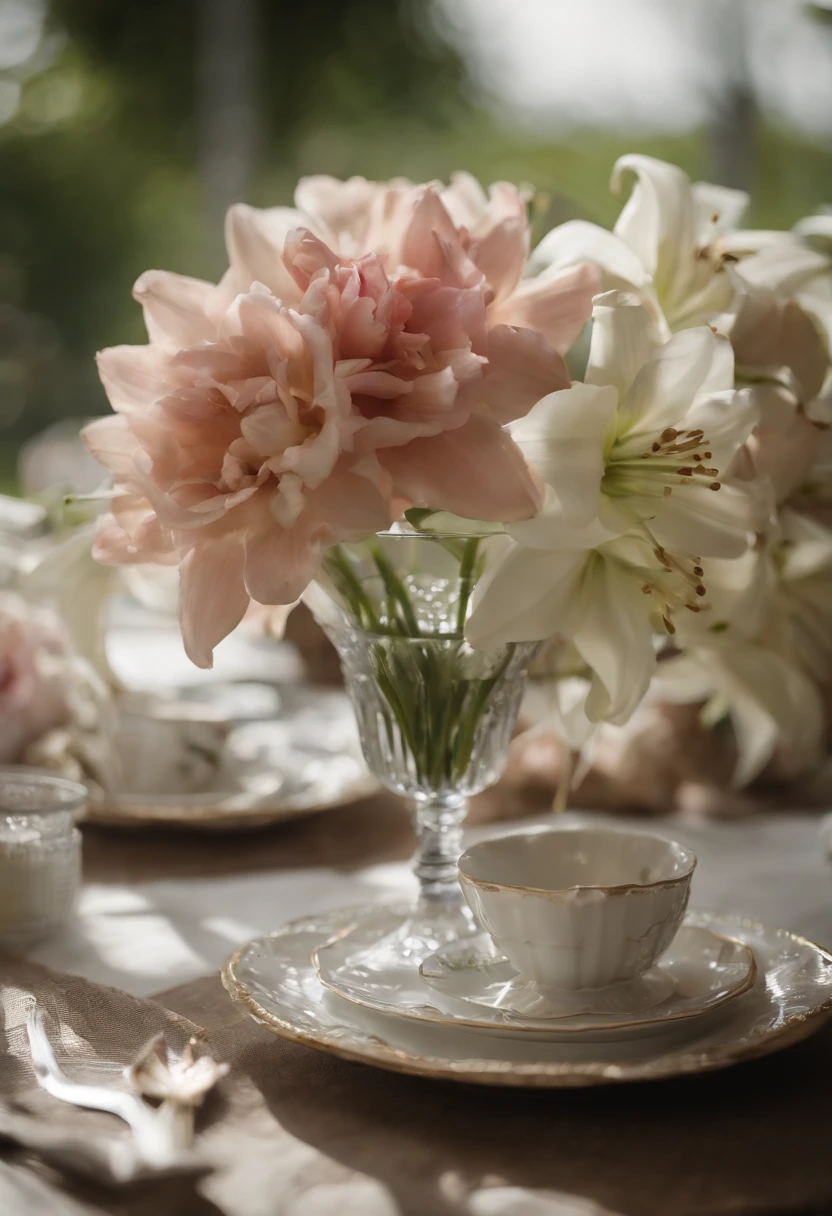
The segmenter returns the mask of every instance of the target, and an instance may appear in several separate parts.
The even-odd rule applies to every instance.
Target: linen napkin
[[[130,1131],[122,1121],[105,1113],[81,1109],[54,1098],[37,1085],[32,1064],[26,1025],[33,998],[44,1013],[44,1025],[60,1066],[72,1081],[126,1088],[122,1069],[133,1062],[149,1040],[161,1032],[177,1054],[201,1031],[195,1024],[151,1001],[137,999],[116,989],[92,984],[80,977],[57,974],[21,958],[0,954],[0,1151],[6,1150],[0,1177],[0,1213],[70,1211],[68,1194],[84,1176],[95,1189],[111,1187],[123,1177],[146,1181],[147,1170],[133,1152]],[[50,1208],[36,1197],[54,1188],[59,1181],[63,1207],[56,1198]],[[193,1190],[193,1179],[176,1179],[170,1194]],[[37,1162],[35,1172],[21,1172],[19,1159],[25,1154],[27,1161]],[[187,1172],[200,1174],[209,1168],[207,1164]]]
[[[400,1216],[404,1214],[490,1216],[616,1216],[590,1200],[553,1191],[502,1186],[499,1178],[472,1180],[451,1169],[417,1187],[411,1185],[422,1168],[423,1147],[387,1128],[384,1151],[409,1195],[382,1173],[357,1169],[352,1153],[324,1152],[329,1119],[310,1136],[301,1123],[298,1136],[281,1113],[284,1100],[306,1087],[329,1083],[334,1064],[333,1115],[349,1121],[351,1147],[370,1164],[380,1147],[379,1135],[357,1108],[351,1121],[343,1089],[343,1077],[373,1093],[376,1086],[413,1082],[346,1065],[279,1041],[239,1014],[214,977],[186,987],[186,1000],[193,1012],[189,1017],[114,989],[51,971],[22,959],[0,955],[0,1212],[5,1216],[84,1216],[107,1212],[119,1216]],[[160,1030],[177,1052],[196,1034],[216,1058],[230,1061],[233,1069],[198,1116],[196,1151],[213,1169],[202,1176],[150,1178],[130,1186],[115,1186],[107,1171],[106,1145],[129,1138],[129,1130],[114,1117],[61,1103],[36,1086],[25,1024],[32,996],[44,1011],[44,1023],[61,1065],[73,1079],[118,1085],[122,1070]],[[430,1106],[437,1087],[415,1085]],[[72,1155],[85,1155],[80,1171]],[[207,1035],[197,1020],[212,1027]]]

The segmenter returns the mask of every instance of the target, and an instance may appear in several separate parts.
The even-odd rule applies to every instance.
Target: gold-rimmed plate
[[[577,1034],[586,1042],[617,1042],[626,1038],[649,1037],[684,1019],[705,1016],[751,989],[757,973],[753,951],[744,943],[691,923],[682,926],[660,964],[635,982],[592,993],[570,994],[545,993],[522,980],[508,960],[496,953],[486,935],[441,949],[424,961],[414,976],[390,968],[372,969],[353,962],[357,943],[351,935],[322,948],[313,959],[322,983],[340,996],[376,1011],[441,1025],[463,1027],[475,1033],[508,1038],[519,1036],[542,1042],[571,1042]]]
[[[586,1042],[617,1042],[627,1038],[649,1037],[684,1019],[704,1016],[751,989],[757,974],[753,951],[743,942],[719,934],[710,928],[685,923],[659,965],[636,983],[580,995],[580,1003],[558,993],[559,1007],[555,1007],[555,998],[522,981],[508,960],[496,953],[486,934],[453,944],[428,957],[420,967],[391,965],[384,955],[374,955],[373,946],[399,926],[388,909],[379,908],[357,928],[330,941],[314,953],[313,962],[322,985],[344,999],[373,1012],[439,1026],[462,1028],[474,1033],[511,1039],[518,1036],[542,1042],[571,1042],[577,1034]]]
[[[275,933],[243,945],[225,964],[222,980],[233,1000],[259,1023],[281,1037],[345,1058],[400,1072],[488,1085],[535,1087],[575,1087],[664,1078],[717,1069],[774,1052],[811,1035],[832,1013],[832,954],[787,930],[772,929],[738,917],[693,913],[687,921],[745,943],[755,954],[758,970],[754,985],[743,997],[705,1019],[690,1019],[657,1036],[605,1043],[543,1043],[475,1035],[464,1029],[418,1025],[405,1019],[372,1013],[341,999],[322,986],[311,959],[319,947],[378,913],[378,905],[298,919]]]

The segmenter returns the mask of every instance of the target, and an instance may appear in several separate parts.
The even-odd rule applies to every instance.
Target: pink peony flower
[[[307,229],[290,230],[278,252],[251,225],[239,240],[233,217],[229,224],[230,270],[219,286],[160,272],[147,272],[133,290],[143,305],[150,343],[101,351],[98,370],[117,415],[92,422],[84,431],[88,447],[113,474],[118,495],[96,541],[95,556],[105,562],[154,561],[180,563],[180,618],[187,653],[198,666],[211,666],[213,647],[238,624],[252,599],[262,604],[285,604],[297,599],[314,575],[325,546],[387,527],[407,505],[431,506],[471,518],[510,520],[531,517],[541,504],[537,482],[503,425],[526,413],[543,395],[569,384],[563,360],[538,332],[487,323],[488,288],[458,243],[446,242],[424,214],[409,238],[409,262],[391,271],[389,255],[372,253],[345,259]]]
[[[19,762],[26,748],[49,731],[65,724],[71,715],[65,671],[69,645],[58,621],[46,609],[34,609],[18,596],[8,592],[0,595],[0,763]]]
[[[267,283],[282,299],[286,283],[279,261],[285,237],[293,227],[307,227],[342,257],[353,258],[372,251],[384,255],[388,271],[403,266],[426,277],[438,276],[459,286],[484,285],[489,323],[526,327],[540,331],[557,351],[565,353],[591,315],[591,299],[599,290],[599,272],[586,262],[553,275],[523,280],[529,249],[529,231],[526,215],[527,194],[506,181],[491,185],[488,196],[469,173],[455,173],[449,185],[416,185],[404,178],[380,184],[356,177],[343,181],[323,175],[301,179],[295,194],[296,207],[260,210],[241,204],[229,209],[225,235],[231,264],[230,281],[240,289],[255,278]]]

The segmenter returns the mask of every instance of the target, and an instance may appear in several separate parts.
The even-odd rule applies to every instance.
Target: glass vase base
[[[408,913],[404,914],[399,925],[370,944],[362,945],[348,960],[350,966],[363,973],[383,971],[387,974],[399,970],[410,973],[417,969],[424,960],[441,948],[455,942],[476,936],[480,932],[469,909],[462,901],[451,903],[421,899]]]

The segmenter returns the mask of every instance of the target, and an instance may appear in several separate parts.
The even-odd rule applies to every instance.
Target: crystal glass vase
[[[529,664],[537,648],[537,643],[510,644],[488,653],[471,649],[463,634],[472,591],[488,564],[490,542],[500,538],[427,536],[403,532],[382,535],[365,545],[331,549],[325,560],[324,584],[329,595],[316,606],[316,615],[339,653],[346,684],[356,712],[363,751],[370,769],[388,789],[413,799],[417,848],[412,864],[418,883],[418,896],[408,918],[381,948],[391,956],[415,964],[444,943],[475,931],[458,883],[457,866],[468,797],[495,783],[504,769]]]

